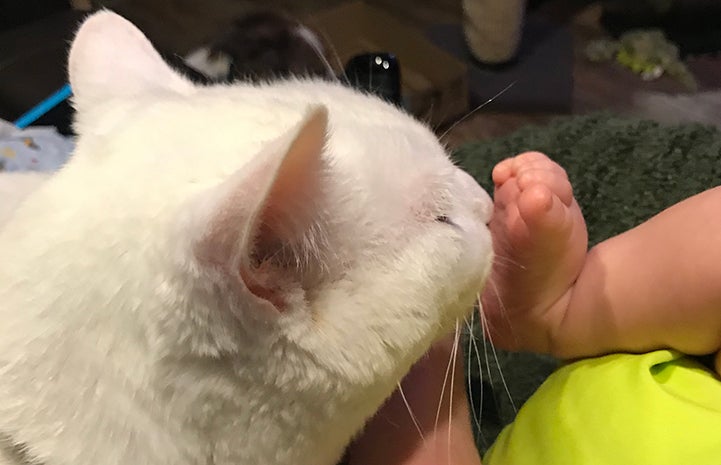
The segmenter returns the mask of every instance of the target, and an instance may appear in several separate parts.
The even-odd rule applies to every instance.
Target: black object
[[[62,12],[71,10],[71,5],[69,1],[65,0],[0,0],[0,31],[4,31],[27,24],[34,21],[49,17]]]
[[[159,50],[159,53],[166,63],[184,76],[193,82],[200,85],[209,85],[220,82],[225,83],[231,82],[231,77],[229,74],[227,77],[219,79],[213,79],[187,65],[182,57],[176,53],[171,53]]]
[[[212,52],[227,54],[232,60],[231,79],[252,80],[278,79],[293,76],[320,76],[331,77],[321,50],[315,48],[311,41],[298,31],[304,26],[297,20],[277,11],[257,10],[238,17],[230,28],[218,37],[211,47]],[[307,33],[312,34],[307,28],[303,28]]]
[[[400,68],[397,58],[393,54],[382,52],[376,52],[357,55],[350,59],[345,68],[345,77],[353,87],[376,95],[398,106],[402,106]]]

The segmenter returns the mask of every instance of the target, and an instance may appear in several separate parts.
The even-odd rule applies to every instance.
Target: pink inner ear
[[[268,301],[274,306],[276,310],[281,311],[285,310],[287,306],[287,302],[279,291],[266,283],[258,281],[257,270],[250,271],[245,269],[244,267],[241,267],[240,274],[241,279],[250,293],[261,299]]]
[[[312,224],[317,216],[318,205],[322,192],[322,180],[325,170],[322,154],[325,143],[327,120],[326,112],[322,110],[313,113],[305,122],[290,145],[274,179],[259,218],[260,227],[258,240],[264,241],[264,235],[280,242],[292,241],[305,232]]]
[[[307,231],[318,221],[325,173],[325,164],[322,156],[326,138],[327,116],[325,109],[321,108],[313,112],[288,139],[275,150],[259,154],[257,158],[224,186],[204,235],[197,245],[196,252],[201,261],[218,266],[236,276],[238,272],[246,288],[257,298],[270,302],[280,311],[286,306],[278,283],[271,282],[275,273],[257,268],[286,247],[293,249]]]

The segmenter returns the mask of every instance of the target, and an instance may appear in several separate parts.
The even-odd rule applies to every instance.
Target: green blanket
[[[542,150],[567,170],[577,198],[587,220],[591,245],[639,224],[661,210],[687,197],[721,183],[721,129],[698,125],[664,126],[654,122],[617,117],[609,114],[599,114],[589,116],[560,118],[545,127],[526,127],[504,138],[468,144],[456,151],[455,159],[487,189],[492,192],[490,173],[494,164],[504,158],[528,150]],[[470,391],[475,410],[480,417],[479,446],[484,451],[495,438],[500,428],[514,418],[514,406],[519,407],[558,364],[552,359],[529,354],[498,353],[498,363],[489,350],[489,364],[479,343],[480,361],[472,348],[470,355]],[[505,378],[508,394],[499,375],[499,368]],[[476,340],[482,334],[475,328]]]

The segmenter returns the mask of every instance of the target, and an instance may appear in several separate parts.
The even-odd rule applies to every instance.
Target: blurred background
[[[364,3],[339,0],[203,0],[26,0],[22,2],[1,0],[0,12],[0,117],[11,122],[64,83],[66,46],[80,18],[90,9],[111,8],[137,24],[166,56],[182,59],[195,50],[217,44],[233,55],[235,67],[254,60],[253,71],[262,75],[264,66],[271,72],[283,69],[297,72],[323,69],[316,52],[321,52],[338,75],[351,57],[364,51],[393,53],[398,59],[405,103],[419,116],[442,128],[487,100],[494,100],[453,128],[444,138],[452,147],[474,139],[503,135],[531,122],[543,122],[559,114],[583,114],[603,110],[662,119],[686,119],[718,123],[721,102],[709,93],[721,83],[721,4],[713,0],[641,0],[634,2],[603,0],[371,0]],[[283,24],[278,18],[305,25],[324,41],[324,50],[298,51],[303,39],[286,34],[290,23]],[[63,106],[41,122],[54,123],[67,133],[67,106]],[[703,96],[704,105],[688,104],[685,112],[678,109],[693,95]],[[672,117],[667,109],[676,108]]]

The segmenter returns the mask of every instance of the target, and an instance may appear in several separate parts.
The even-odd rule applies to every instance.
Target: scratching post
[[[512,60],[515,56],[520,42],[525,14],[526,0],[463,0],[463,26],[467,44],[473,56],[481,62],[489,64],[500,64]]]

